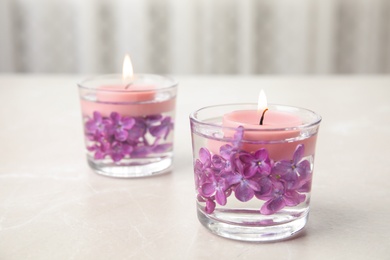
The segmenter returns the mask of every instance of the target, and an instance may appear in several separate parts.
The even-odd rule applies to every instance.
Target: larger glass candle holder
[[[304,228],[308,219],[311,187],[313,173],[315,146],[321,117],[312,111],[300,108],[278,105],[269,105],[264,117],[264,125],[259,125],[259,120],[261,116],[257,111],[257,104],[233,104],[207,107],[196,111],[190,115],[193,149],[194,172],[198,219],[208,229],[215,234],[232,239],[247,241],[273,241],[289,238]]]
[[[86,147],[87,159],[91,168],[100,174],[113,177],[142,177],[164,173],[171,170],[173,158],[173,136],[177,82],[173,79],[160,75],[135,75],[130,79],[124,80],[121,75],[107,75],[85,80],[78,85],[80,97]]]

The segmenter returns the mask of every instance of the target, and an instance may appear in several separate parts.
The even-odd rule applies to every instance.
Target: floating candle
[[[124,116],[140,116],[158,114],[165,112],[172,111],[175,106],[175,100],[173,97],[175,94],[173,80],[165,77],[154,75],[134,75],[131,63],[128,56],[126,56],[123,63],[123,75],[110,75],[102,77],[98,77],[92,80],[87,80],[81,83],[85,88],[85,91],[89,91],[89,94],[83,96],[87,97],[81,100],[81,106],[84,115],[92,115],[94,111],[98,111],[104,116],[108,116],[111,112],[115,111]]]
[[[300,139],[301,132],[299,128],[305,124],[302,118],[290,111],[284,111],[273,105],[268,106],[264,92],[261,91],[259,97],[258,110],[237,110],[224,114],[222,120],[222,129],[225,139],[233,138],[237,128],[241,125],[244,129],[243,136],[243,140],[240,148],[245,151],[250,152],[265,148],[269,151],[270,157],[276,160],[290,158],[298,144],[304,144],[306,148],[305,154],[310,154],[314,151],[316,136]],[[219,141],[210,140],[209,145],[211,150],[218,152],[220,146],[224,144]],[[258,123],[262,120],[262,124]]]

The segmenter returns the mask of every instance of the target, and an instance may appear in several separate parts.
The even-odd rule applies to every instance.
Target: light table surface
[[[175,132],[175,156],[174,169],[170,174],[142,179],[114,179],[95,174],[88,166],[85,158],[80,108],[76,83],[84,77],[67,75],[0,75],[0,259],[390,259],[390,112],[390,77],[288,77],[178,76],[179,85]],[[262,87],[266,92],[269,102],[304,107],[315,111],[323,116],[317,144],[312,193],[310,219],[304,231],[294,239],[273,243],[253,243],[233,241],[211,234],[197,221],[192,164],[191,140],[188,116],[190,112],[204,106],[227,103],[257,102],[257,96]]]

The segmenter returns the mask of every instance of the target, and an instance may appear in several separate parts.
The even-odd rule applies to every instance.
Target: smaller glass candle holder
[[[321,117],[312,111],[300,108],[278,105],[269,105],[268,110],[264,115],[264,125],[259,125],[261,113],[257,112],[257,104],[233,104],[205,107],[190,114],[192,139],[196,197],[198,218],[202,225],[217,235],[231,239],[247,241],[274,241],[288,238],[296,234],[303,229],[308,221],[310,197],[314,163],[315,147]]]
[[[177,81],[171,78],[155,75],[134,75],[131,79],[123,80],[121,75],[106,75],[85,80],[78,85],[82,112],[87,158],[90,167],[96,172],[106,176],[127,178],[148,176],[165,173],[171,170],[173,159],[173,142],[176,94],[177,90]]]

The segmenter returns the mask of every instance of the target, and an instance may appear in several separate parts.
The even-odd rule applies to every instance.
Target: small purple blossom
[[[150,126],[149,131],[152,136],[160,138],[164,137],[164,141],[167,138],[170,132],[173,128],[173,123],[171,117],[168,116],[161,121],[159,125],[156,125]]]
[[[151,125],[156,124],[160,122],[164,119],[162,115],[158,114],[154,115],[149,115],[145,117],[145,122],[149,125]]]
[[[93,118],[89,119],[85,124],[85,129],[88,136],[90,136],[90,139],[95,140],[99,139],[101,136],[105,135],[105,133],[108,123],[109,125],[108,121],[103,119],[100,113],[95,111],[93,114]]]
[[[122,118],[120,114],[116,112],[112,112],[110,116],[111,122],[110,129],[110,133],[114,135],[116,140],[119,141],[125,141],[128,137],[129,133],[128,130],[132,128],[132,127],[135,123],[135,119],[128,117],[124,117]]]
[[[239,148],[239,146],[244,135],[244,127],[242,126],[241,126],[237,127],[237,128],[233,138],[232,143],[234,148]]]
[[[172,148],[172,144],[170,143],[166,143],[164,144],[154,145],[156,146],[152,147],[152,151],[155,153],[162,153],[168,151]]]
[[[206,202],[205,212],[209,214],[210,214],[215,210],[216,204],[212,199],[207,199]]]
[[[213,177],[211,178],[205,182],[203,184],[200,190],[202,196],[208,198],[215,195],[215,199],[218,204],[223,206],[226,205],[227,199],[225,192],[228,186],[226,180],[222,178],[215,178],[215,176],[211,176]]]
[[[241,201],[244,202],[248,201],[254,197],[256,191],[260,191],[261,187],[260,186],[255,180],[250,178],[251,176],[249,178],[245,176],[244,171],[245,166],[244,165],[238,158],[235,161],[234,174],[230,175],[227,177],[228,181],[229,184],[233,186],[233,188],[236,198]]]
[[[283,160],[275,163],[272,174],[278,178],[282,178],[286,182],[289,189],[297,188],[305,183],[308,179],[311,172],[310,162],[307,160],[302,160],[304,153],[304,145],[300,144],[302,145],[298,145],[294,153],[292,160]]]
[[[131,131],[128,131],[128,142],[132,143],[136,143],[140,142],[140,138],[141,139],[145,136],[147,129],[147,125],[145,121],[145,119],[138,117],[139,118],[134,118],[134,123],[131,129]]]
[[[96,142],[91,146],[87,147],[88,150],[92,152],[94,152],[94,159],[104,159],[106,155],[108,155],[110,151],[110,145],[108,141],[102,137],[101,136],[97,142]]]
[[[141,158],[145,157],[149,154],[151,153],[151,147],[149,146],[138,146],[134,147],[132,152],[131,152],[130,156],[134,158]]]
[[[269,175],[271,171],[271,164],[267,150],[263,149],[258,149],[254,154],[248,153],[242,153],[239,157],[241,161],[245,163],[246,166],[245,166],[243,174],[247,177],[251,177],[255,175],[257,173],[264,175]]]
[[[109,155],[110,155],[114,162],[117,162],[121,160],[128,154],[133,150],[133,148],[127,144],[121,142],[115,141],[112,145],[110,151]]]
[[[260,214],[268,215],[273,214],[284,208],[286,206],[292,207],[297,205],[304,201],[306,197],[304,194],[301,194],[294,190],[286,190],[286,183],[282,181],[279,182],[274,182],[272,192],[267,196],[262,197],[267,200],[263,205],[260,210]]]

